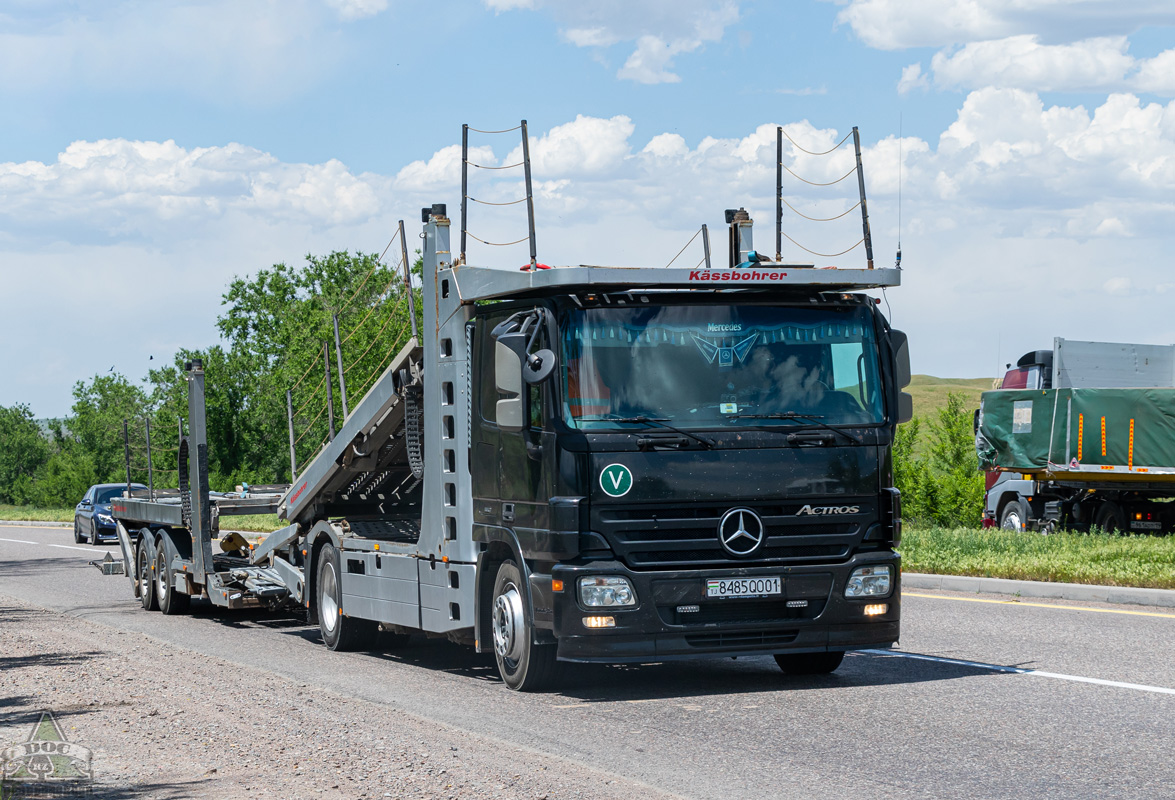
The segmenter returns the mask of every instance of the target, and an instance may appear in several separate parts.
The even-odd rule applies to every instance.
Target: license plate
[[[782,579],[778,576],[770,577],[718,579],[707,579],[707,585],[706,596],[710,598],[727,598],[760,597],[782,594]]]
[[[1161,530],[1161,521],[1131,521],[1130,526],[1131,529],[1140,530]]]

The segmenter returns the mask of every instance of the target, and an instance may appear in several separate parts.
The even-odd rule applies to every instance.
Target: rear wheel
[[[557,668],[556,647],[552,644],[535,644],[533,628],[525,613],[525,597],[522,592],[522,577],[514,561],[507,560],[501,564],[495,582],[492,609],[492,630],[495,656],[500,675],[508,687],[514,690],[528,692],[540,691],[550,685],[556,676]]]
[[[156,610],[158,606],[155,590],[155,582],[152,575],[153,561],[151,548],[148,540],[145,536],[140,541],[137,547],[136,562],[136,567],[139,590],[139,595],[142,607],[146,610]]]
[[[825,652],[821,653],[777,654],[774,657],[779,667],[784,673],[792,675],[806,675],[829,674],[836,670],[842,663],[844,656],[844,652]]]
[[[342,606],[340,558],[338,551],[331,543],[323,546],[318,555],[317,594],[317,605],[319,625],[323,640],[328,648],[335,651],[348,651],[372,644],[378,632],[378,624],[372,621],[351,618],[344,615]]]
[[[1099,508],[1095,516],[1094,525],[1107,533],[1117,533],[1126,529],[1125,514],[1119,505],[1112,501],[1105,501]]]
[[[190,595],[181,592],[175,588],[175,574],[171,566],[167,548],[161,540],[156,560],[155,588],[159,610],[166,615],[176,615],[186,613],[190,607]]]

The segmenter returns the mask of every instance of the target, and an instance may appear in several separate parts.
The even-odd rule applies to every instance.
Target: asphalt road
[[[293,619],[221,611],[195,603],[192,616],[167,618],[140,610],[125,577],[105,577],[85,563],[108,549],[73,544],[71,530],[0,526],[0,595],[161,640],[339,693],[392,706],[440,724],[575,761],[687,797],[899,797],[904,798],[1175,797],[1175,766],[1168,752],[1175,735],[1175,619],[1171,610],[1075,603],[1004,602],[990,596],[914,591],[904,594],[903,637],[897,653],[853,653],[833,676],[787,678],[769,658],[695,660],[637,667],[571,666],[559,692],[537,695],[514,694],[499,683],[492,659],[444,641],[423,641],[395,652],[331,653],[320,644],[317,630]]]

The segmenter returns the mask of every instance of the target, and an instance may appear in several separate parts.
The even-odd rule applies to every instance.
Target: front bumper
[[[599,561],[581,565],[560,564],[553,568],[551,578],[563,581],[564,591],[550,594],[559,659],[571,661],[600,662],[647,661],[713,655],[757,655],[788,652],[817,652],[889,647],[899,639],[900,599],[900,558],[892,551],[858,554],[844,564],[635,572],[616,561]],[[578,601],[577,578],[588,575],[623,575],[632,582],[639,603],[634,609],[582,608]],[[705,597],[707,578],[760,577],[781,575],[783,596],[749,599],[714,599]],[[888,598],[844,599],[844,587],[851,572],[860,566],[893,564],[895,584]],[[583,625],[584,616],[603,615],[615,617],[615,628],[589,629]],[[865,617],[864,606],[881,602],[888,606],[884,614]]]

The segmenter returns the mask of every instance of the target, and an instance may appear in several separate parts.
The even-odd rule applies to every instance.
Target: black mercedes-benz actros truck
[[[773,655],[787,673],[829,672],[849,650],[891,646],[899,637],[901,512],[890,455],[895,428],[911,414],[906,336],[890,327],[865,289],[899,285],[897,269],[822,269],[763,260],[753,252],[747,215],[731,215],[732,268],[695,269],[571,266],[517,271],[468,266],[452,258],[445,208],[423,210],[423,324],[315,459],[299,472],[274,507],[291,523],[230,563],[210,546],[221,523],[198,457],[183,463],[187,479],[173,506],[129,497],[116,512],[131,580],[145,607],[188,608],[174,594],[203,595],[223,605],[292,603],[305,607],[331,649],[363,647],[379,632],[438,634],[495,654],[502,678],[511,689],[532,690],[549,683],[558,661],[650,662],[683,657]],[[203,372],[197,364],[189,374],[194,418],[202,415]],[[204,447],[202,421],[184,443],[194,454]]]

